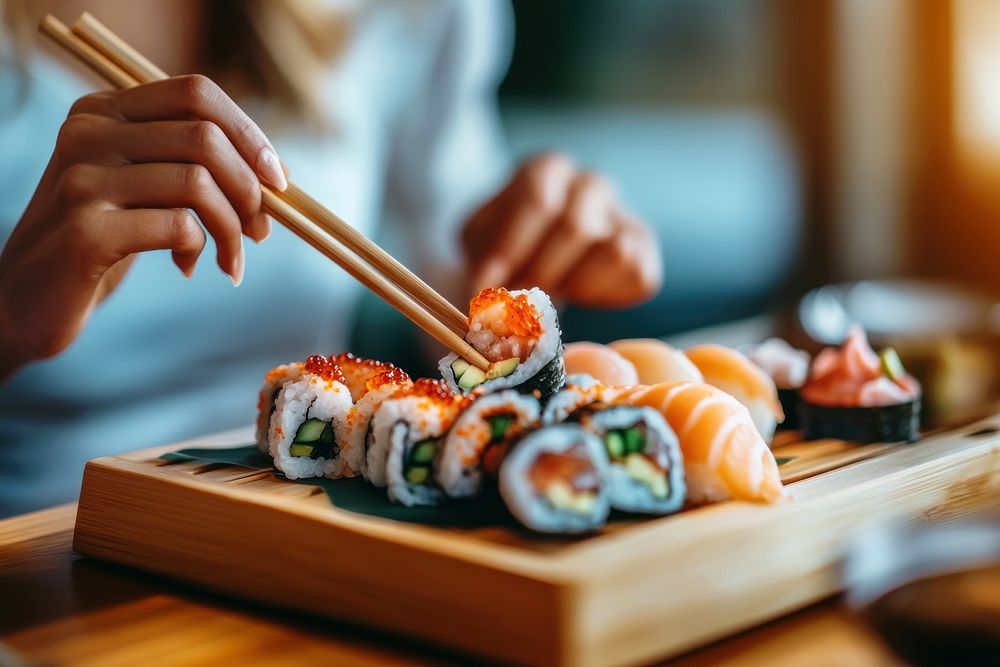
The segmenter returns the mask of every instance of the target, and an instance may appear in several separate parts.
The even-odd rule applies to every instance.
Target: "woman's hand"
[[[32,199],[7,242],[0,260],[0,378],[28,361],[53,356],[74,341],[98,303],[120,283],[135,253],[168,248],[177,267],[189,277],[206,242],[206,229],[216,242],[218,266],[238,285],[244,272],[243,234],[259,242],[268,236],[271,224],[261,210],[260,180],[283,190],[287,185],[279,160],[266,136],[217,85],[202,76],[181,76],[117,92],[92,94],[77,100],[60,131],[52,157]],[[189,213],[194,210],[204,227]]]
[[[662,277],[661,261],[656,239],[646,227],[621,208],[610,185],[595,173],[578,170],[568,159],[558,155],[543,155],[525,163],[506,187],[472,216],[463,230],[462,239],[475,291],[491,286],[518,288],[537,286],[554,298],[585,306],[616,308],[631,306],[650,298],[659,290]]]

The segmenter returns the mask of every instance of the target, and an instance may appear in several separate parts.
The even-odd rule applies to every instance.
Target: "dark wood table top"
[[[76,506],[71,504],[0,521],[0,665],[35,664],[58,665],[275,665],[280,664],[397,665],[468,664],[468,659],[387,635],[209,594],[164,578],[78,556],[70,549]],[[860,667],[879,667],[899,664],[833,599],[676,659],[669,664],[688,666],[706,664],[732,666],[850,665]]]

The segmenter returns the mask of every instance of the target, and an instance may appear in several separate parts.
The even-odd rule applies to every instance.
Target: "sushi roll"
[[[387,486],[390,499],[408,506],[436,504],[444,497],[434,482],[432,470],[440,440],[471,399],[452,392],[442,380],[419,379],[410,386],[401,387],[380,405],[371,421],[370,438],[367,450],[367,480],[376,486]]]
[[[299,378],[285,383],[278,394],[269,427],[269,452],[276,467],[290,479],[326,476],[332,478],[354,475],[357,455],[344,449],[348,413],[352,406],[350,394],[340,369],[327,357],[313,355],[306,360]]]
[[[887,348],[877,355],[872,349],[863,330],[853,325],[842,348],[825,348],[815,359],[810,376],[801,389],[800,415],[804,437],[808,439],[833,438],[863,442],[913,442],[918,439],[921,401],[921,387],[915,378],[906,373],[898,356],[892,348]]]
[[[286,383],[297,379],[301,374],[303,365],[300,361],[289,364],[282,364],[272,369],[266,374],[258,395],[256,428],[255,432],[257,448],[264,453],[269,453],[269,430],[271,418],[274,412],[279,392]]]
[[[591,403],[572,414],[569,420],[580,424],[602,439],[609,460],[608,485],[609,500],[612,508],[628,512],[652,514],[667,514],[679,510],[685,498],[683,462],[677,437],[662,415],[652,408],[627,405],[611,406],[599,403]]]
[[[749,411],[731,395],[708,384],[684,382],[627,388],[614,399],[616,403],[649,406],[659,411],[678,436],[683,457],[688,499],[694,503],[706,503],[732,499],[775,503],[786,496],[774,456],[753,424]]]
[[[799,428],[799,392],[807,377],[811,358],[808,352],[794,348],[781,338],[771,338],[758,345],[746,348],[744,352],[749,359],[771,377],[776,386],[779,401],[786,419],[778,425],[778,430],[793,430]]]
[[[715,386],[733,396],[749,410],[753,423],[766,442],[771,443],[777,425],[785,419],[774,381],[760,368],[738,351],[717,344],[703,344],[687,349],[685,354],[703,375],[705,383]]]
[[[500,469],[499,486],[500,494],[507,508],[523,525],[532,530],[547,533],[572,534],[593,531],[604,525],[610,509],[608,493],[608,464],[603,445],[598,437],[577,424],[559,424],[538,429],[527,434],[514,446]]]
[[[554,424],[564,421],[576,410],[592,402],[604,400],[610,395],[610,389],[587,374],[574,374],[567,377],[566,386],[548,400],[542,413],[541,419],[543,424]]]
[[[440,360],[439,369],[442,377],[454,391],[467,392],[477,388],[487,392],[513,388],[524,393],[538,391],[543,400],[561,388],[565,379],[561,334],[555,309],[548,296],[540,289],[509,291],[503,288],[487,288],[471,300],[469,311],[469,332],[465,339],[493,364],[487,373],[452,353]]]
[[[703,382],[704,378],[699,370],[685,355],[682,351],[660,340],[648,339],[625,339],[613,342],[607,346],[632,363],[638,372],[638,383],[649,385],[684,381]]]
[[[574,374],[586,374],[593,377],[603,384],[608,385],[634,385],[639,383],[639,376],[636,366],[626,358],[606,345],[584,341],[566,344],[563,355],[567,373]]]
[[[368,480],[366,452],[372,417],[383,402],[401,390],[413,386],[409,375],[397,368],[392,367],[388,369],[370,376],[360,387],[356,385],[354,390],[360,392],[348,416],[347,424],[346,443],[352,452],[356,452],[358,465],[356,472]],[[351,379],[347,379],[350,388]]]
[[[511,389],[483,395],[467,407],[453,424],[440,447],[435,467],[435,480],[448,496],[456,498],[478,495],[481,486],[483,459],[495,448],[503,448],[503,444],[538,424],[541,409],[538,400],[532,396]]]
[[[390,363],[358,357],[348,352],[336,356],[332,359],[340,368],[345,378],[346,384],[352,395],[352,400],[356,402],[369,391],[371,380],[389,373],[391,378],[393,371],[397,378],[408,378],[407,374]]]

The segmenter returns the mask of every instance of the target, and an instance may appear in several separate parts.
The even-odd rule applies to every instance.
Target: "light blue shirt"
[[[263,374],[272,366],[316,352],[333,353],[345,350],[350,314],[360,292],[348,275],[277,224],[271,238],[259,247],[247,241],[245,282],[236,289],[214,264],[214,247],[206,247],[193,278],[185,281],[166,252],[141,255],[119,288],[103,303],[77,341],[55,358],[27,366],[0,387],[0,517],[73,499],[78,492],[84,463],[90,458],[178,440],[250,423],[254,417],[256,391]],[[455,0],[448,2],[378,2],[358,11],[349,45],[331,66],[323,84],[333,132],[325,136],[303,133],[269,134],[296,182],[370,237],[389,224],[395,244],[433,282],[457,271],[456,227],[463,215],[497,187],[507,167],[494,93],[508,62],[512,23],[509,8],[497,2]],[[0,239],[5,239],[20,217],[46,165],[59,128],[73,100],[90,90],[56,63],[38,57],[30,63],[28,97],[17,102],[17,79],[9,61],[0,69]],[[252,100],[244,106],[255,116]]]

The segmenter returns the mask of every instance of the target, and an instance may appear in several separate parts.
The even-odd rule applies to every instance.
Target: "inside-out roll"
[[[525,392],[537,391],[543,400],[561,388],[565,380],[561,335],[556,311],[547,294],[539,289],[509,291],[503,288],[487,288],[471,300],[469,311],[469,332],[465,339],[493,365],[486,373],[452,353],[439,361],[440,374],[454,391],[470,391],[477,388],[487,392],[510,388]]]
[[[264,453],[269,453],[269,427],[279,392],[286,382],[296,380],[301,374],[303,365],[300,361],[287,364],[283,364],[269,370],[265,377],[258,394],[256,428],[255,432],[257,448]]]
[[[432,472],[440,439],[471,399],[452,392],[442,380],[419,379],[410,386],[400,388],[379,406],[371,422],[366,469],[368,481],[377,486],[387,486],[390,499],[405,505],[436,504],[444,495],[434,482]]]
[[[484,458],[492,448],[501,447],[504,443],[536,425],[539,419],[540,407],[538,400],[532,396],[512,390],[504,390],[480,397],[465,409],[452,426],[439,449],[435,470],[435,479],[448,496],[457,498],[473,496],[479,493],[482,482]]]
[[[535,531],[553,533],[580,533],[595,530],[603,526],[610,509],[608,493],[608,463],[603,444],[598,437],[578,424],[564,424],[541,427],[528,433],[513,446],[500,469],[499,483],[500,493],[508,509],[524,526]]]
[[[599,403],[592,403],[575,411],[569,419],[582,425],[602,440],[609,459],[609,474],[608,491],[611,507],[623,511],[653,514],[667,514],[679,510],[684,502],[685,488],[683,461],[677,436],[661,414],[652,408],[626,405],[610,406]]]
[[[325,476],[334,478],[353,475],[358,464],[357,453],[344,450],[348,415],[352,406],[350,394],[339,368],[328,358],[315,355],[306,360],[299,378],[285,382],[278,394],[270,421],[268,436],[269,451],[276,467],[290,479]]]

